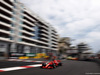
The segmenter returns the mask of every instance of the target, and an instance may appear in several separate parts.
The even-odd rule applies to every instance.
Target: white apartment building
[[[34,11],[32,11],[23,5],[23,4],[16,0],[0,0],[0,57],[3,59],[10,56],[11,53],[40,53],[44,52],[45,53],[51,52],[55,53],[57,51],[58,45],[58,36],[57,32],[50,24],[46,22],[38,16],[37,15],[32,12]]]

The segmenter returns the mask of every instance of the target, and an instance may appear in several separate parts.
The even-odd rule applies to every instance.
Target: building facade
[[[78,56],[79,60],[84,60],[88,59],[88,58],[92,53],[91,48],[88,46],[89,45],[83,42],[81,44],[80,42],[77,46],[78,50]]]
[[[69,56],[74,56],[72,57],[77,56],[78,56],[78,50],[76,46],[72,46],[71,48],[70,46],[70,49],[66,51],[66,54]]]
[[[0,0],[0,57],[4,58],[9,57],[9,53],[44,53],[42,52],[46,53],[51,52],[55,53],[57,51],[58,45],[58,36],[57,32],[50,24],[46,22],[38,16],[35,14],[21,3],[19,1],[15,0]]]

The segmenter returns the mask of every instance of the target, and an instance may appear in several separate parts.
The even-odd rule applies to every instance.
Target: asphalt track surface
[[[66,60],[61,61],[63,62],[63,66],[59,67],[58,67],[55,69],[42,69],[39,67],[37,67],[25,69],[13,71],[4,72],[0,72],[0,75],[100,75],[100,67],[97,63],[93,62],[83,61],[78,61]],[[13,65],[11,65],[12,66],[16,65],[14,66],[18,65],[16,66],[28,65],[35,64],[37,63],[33,63],[19,62],[12,62]],[[6,63],[8,63],[7,62],[3,62]],[[7,65],[7,64],[6,64],[5,68]],[[9,64],[8,65],[10,66]]]
[[[0,61],[0,68],[15,67],[20,66],[30,65],[41,64],[40,62],[26,62],[14,61]]]

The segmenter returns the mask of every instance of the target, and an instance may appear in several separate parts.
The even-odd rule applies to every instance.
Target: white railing
[[[24,19],[22,20],[24,21],[31,25],[31,26],[35,26],[35,25],[28,21]]]
[[[31,46],[35,46],[37,45],[25,42],[19,42],[17,43],[22,44]]]
[[[10,18],[2,14],[0,14],[0,18],[1,17],[8,19],[8,20],[12,21],[12,18]]]
[[[0,33],[1,32],[8,34],[12,34],[11,33],[10,31],[5,31],[7,30],[0,29]]]
[[[23,30],[20,30],[24,33],[26,33],[32,36],[36,35],[34,34],[33,34],[27,31]]]
[[[47,41],[49,40],[45,38],[44,38],[40,38]]]
[[[14,7],[8,4],[8,3],[3,1],[3,0],[0,1],[1,2],[11,8],[12,8]]]
[[[32,31],[36,31],[30,27],[27,26],[23,24],[22,26]]]
[[[14,41],[9,39],[11,38],[0,37],[0,40],[9,42],[13,42]]]
[[[0,9],[12,15],[12,12],[7,10],[8,9],[6,9],[2,7],[0,7]]]
[[[11,28],[12,26],[6,23],[0,21],[0,25],[1,24],[7,27]]]
[[[48,35],[43,33],[40,34],[48,38]]]
[[[25,14],[22,15],[28,18],[32,21],[34,22],[36,21],[29,16]]]

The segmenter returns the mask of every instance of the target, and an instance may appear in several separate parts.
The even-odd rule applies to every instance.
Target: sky
[[[78,43],[83,42],[87,43],[92,48],[93,52],[98,52],[96,51],[100,50],[100,0],[20,0],[21,3],[23,3],[35,13],[45,20],[46,21],[50,23],[58,32],[58,34],[62,37],[69,37],[73,39],[75,40],[71,42],[74,44],[72,45],[77,45]]]

